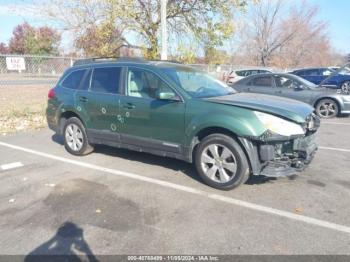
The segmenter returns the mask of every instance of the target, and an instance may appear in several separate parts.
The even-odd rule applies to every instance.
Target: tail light
[[[55,97],[55,93],[53,88],[49,90],[48,94],[48,98],[51,99]]]

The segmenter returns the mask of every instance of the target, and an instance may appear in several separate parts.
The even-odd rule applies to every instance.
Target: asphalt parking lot
[[[229,192],[212,189],[199,180],[192,166],[183,162],[140,153],[106,147],[98,147],[94,153],[84,157],[75,157],[66,152],[62,144],[62,140],[47,129],[0,137],[0,231],[1,237],[0,254],[70,254],[74,252],[99,255],[106,254],[294,254],[350,254],[350,161],[350,118],[340,118],[323,122],[318,134],[319,150],[311,166],[298,176],[290,178],[271,179],[257,178],[249,180],[247,184]]]

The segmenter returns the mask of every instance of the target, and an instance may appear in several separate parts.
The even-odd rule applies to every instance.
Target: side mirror
[[[294,90],[296,91],[300,91],[304,89],[304,86],[302,85],[294,85]]]
[[[160,100],[167,100],[176,101],[180,101],[179,97],[173,92],[169,92],[157,91],[156,94],[156,98]]]

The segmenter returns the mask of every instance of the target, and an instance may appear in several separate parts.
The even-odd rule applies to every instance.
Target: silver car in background
[[[228,84],[232,84],[248,76],[253,75],[264,73],[269,73],[273,72],[267,69],[253,68],[255,69],[249,68],[251,69],[245,69],[233,70],[228,73],[223,80]]]
[[[315,108],[316,114],[322,118],[332,118],[342,114],[350,114],[350,97],[349,92],[345,92],[341,90],[329,89],[324,87],[320,87],[298,76],[290,74],[267,73],[265,74],[251,75],[231,85],[234,89],[240,92],[246,92],[266,94],[290,98],[310,104]]]

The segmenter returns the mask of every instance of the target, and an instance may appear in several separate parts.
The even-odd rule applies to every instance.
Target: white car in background
[[[248,76],[263,73],[271,73],[273,72],[267,69],[240,69],[238,70],[233,70],[226,75],[224,81],[228,84],[230,84],[235,83],[235,82]]]

